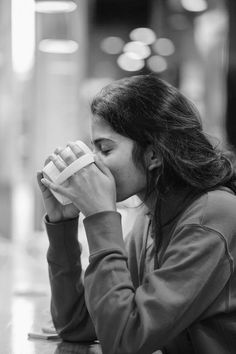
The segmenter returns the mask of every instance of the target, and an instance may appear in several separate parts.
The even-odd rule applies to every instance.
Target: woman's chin
[[[121,193],[118,192],[116,196],[116,201],[117,203],[122,202],[133,196],[133,194],[129,194]]]
[[[124,201],[126,199],[123,193],[121,193],[118,191],[116,191],[116,202],[118,203]]]
[[[118,203],[124,201],[125,199],[119,196],[117,196],[116,201]]]

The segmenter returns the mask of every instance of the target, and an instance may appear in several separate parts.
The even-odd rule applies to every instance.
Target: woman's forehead
[[[99,119],[94,119],[92,120],[91,129],[91,139],[93,143],[97,141],[106,140],[113,141],[117,143],[127,142],[130,141],[131,143],[131,139],[116,132],[105,120],[98,118]]]
[[[92,119],[91,128],[91,136],[93,141],[99,139],[111,139],[109,140],[115,139],[118,134],[119,136],[119,134],[115,132],[112,128],[105,120],[98,118],[94,119]]]

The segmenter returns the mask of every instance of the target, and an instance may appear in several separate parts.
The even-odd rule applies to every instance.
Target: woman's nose
[[[101,157],[103,157],[100,151],[94,148],[93,148],[92,152],[95,156],[99,157],[103,162],[103,158]]]

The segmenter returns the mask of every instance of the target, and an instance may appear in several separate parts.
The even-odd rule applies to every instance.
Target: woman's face
[[[100,157],[103,162],[110,170],[115,180],[116,185],[117,201],[118,202],[122,201],[136,194],[140,196],[140,197],[145,194],[146,182],[146,176],[145,172],[135,165],[133,160],[132,153],[134,145],[134,141],[115,132],[110,126],[110,125],[103,120],[97,117],[92,121],[92,141],[94,145],[94,153]]]

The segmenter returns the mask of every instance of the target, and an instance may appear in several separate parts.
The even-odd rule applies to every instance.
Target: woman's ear
[[[162,160],[158,153],[156,152],[152,146],[151,146],[147,148],[145,155],[146,161],[146,165],[149,171],[151,171],[157,168],[161,168],[160,167],[162,163]]]

